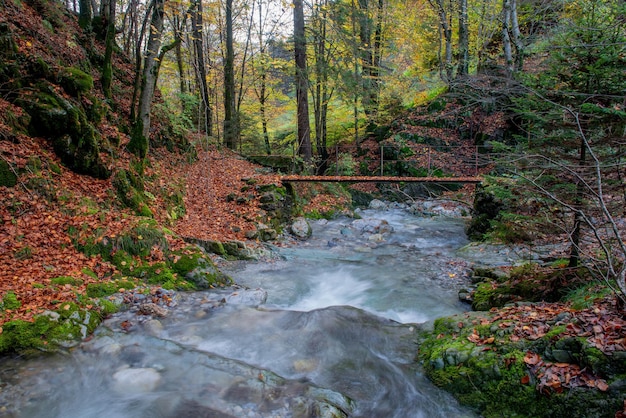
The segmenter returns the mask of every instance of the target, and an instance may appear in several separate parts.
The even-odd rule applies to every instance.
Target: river
[[[104,321],[91,339],[65,353],[27,359],[4,359],[0,365],[0,417],[280,417],[339,416],[340,412],[352,417],[470,417],[475,416],[427,381],[415,363],[417,325],[437,317],[461,312],[469,308],[458,301],[457,293],[468,265],[456,251],[466,243],[462,220],[442,217],[416,217],[399,208],[379,211],[367,210],[360,212],[362,219],[341,218],[330,221],[311,221],[314,235],[308,240],[272,248],[272,256],[261,262],[221,262],[220,267],[234,278],[239,286],[228,290],[174,294],[166,317],[137,316],[135,312],[121,312]]]

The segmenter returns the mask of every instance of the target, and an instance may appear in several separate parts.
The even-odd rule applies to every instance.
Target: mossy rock
[[[101,321],[101,315],[98,311],[84,309],[72,302],[67,302],[61,304],[56,312],[49,311],[41,315],[36,316],[32,322],[20,320],[14,320],[3,324],[3,331],[0,335],[0,353],[9,352],[24,352],[32,350],[53,351],[63,347],[70,347],[76,345],[82,339],[92,333]]]
[[[207,256],[198,250],[192,249],[181,255],[175,255],[176,261],[172,263],[173,270],[181,277],[194,284],[194,287],[198,289],[206,289],[218,286],[228,285],[232,283],[232,279],[221,272]]]
[[[13,37],[13,34],[8,24],[4,22],[0,24],[0,55],[6,59],[15,59],[19,52],[19,48]]]
[[[568,418],[573,416],[596,417],[613,417],[616,411],[621,410],[626,390],[626,385],[619,386],[619,361],[613,361],[611,366],[607,366],[608,357],[582,340],[558,337],[564,328],[558,327],[538,340],[522,340],[511,342],[501,322],[490,322],[493,313],[473,312],[465,314],[436,319],[431,330],[424,329],[419,335],[420,345],[417,358],[423,366],[426,374],[436,385],[453,394],[461,403],[474,409],[484,417],[557,417]],[[580,367],[587,367],[602,376],[607,376],[611,389],[607,392],[585,387],[574,387],[560,393],[554,392],[547,396],[537,391],[535,378],[527,368],[524,359],[527,351],[539,353],[547,361],[553,360],[552,354],[557,350],[567,351]],[[488,325],[481,325],[484,319],[490,320]],[[477,340],[469,337],[475,334],[481,337]],[[495,335],[495,340],[487,339]]]
[[[0,299],[0,311],[9,310],[13,310],[17,309],[21,307],[21,302],[17,298],[16,294],[12,290],[3,295]]]
[[[472,308],[477,311],[487,311],[494,307],[501,307],[516,298],[516,296],[512,294],[510,287],[490,281],[484,281],[486,282],[479,283],[473,295]]]
[[[67,67],[60,71],[58,76],[60,84],[68,94],[74,97],[78,97],[92,90],[94,86],[93,77],[81,70],[73,67]]]
[[[0,160],[0,186],[9,187],[14,187],[17,183],[17,176],[13,170],[12,170],[10,165],[4,160]]]
[[[106,179],[110,177],[111,171],[105,166],[100,157],[99,152],[99,134],[91,125],[87,125],[80,137],[65,135],[59,138],[54,141],[54,148],[56,153],[67,166],[77,173],[89,175],[96,178],[102,179]]]
[[[129,170],[120,169],[115,175],[113,179],[113,185],[116,189],[117,195],[124,205],[129,208],[134,210],[139,215],[148,217],[152,217],[152,213],[148,206],[146,196],[143,190],[143,179]]]
[[[110,171],[104,164],[100,156],[100,136],[94,127],[90,124],[84,111],[80,105],[75,104],[56,94],[51,86],[43,84],[38,89],[31,97],[18,100],[19,104],[27,111],[30,116],[29,130],[32,135],[46,137],[52,140],[55,152],[61,159],[64,164],[77,173],[90,175],[97,178],[106,179],[111,175]]]

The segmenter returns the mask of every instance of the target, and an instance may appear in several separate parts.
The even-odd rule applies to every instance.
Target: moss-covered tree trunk
[[[109,9],[106,35],[105,46],[105,54],[101,82],[104,96],[109,99],[112,97],[111,85],[112,81],[112,60],[113,48],[115,41],[115,35],[116,31],[115,26],[115,18],[116,0],[110,0],[109,5]]]
[[[79,24],[82,29],[87,30],[91,28],[92,12],[91,4],[90,0],[79,0]]]

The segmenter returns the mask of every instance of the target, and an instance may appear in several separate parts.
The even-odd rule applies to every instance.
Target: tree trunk
[[[294,42],[296,73],[297,118],[297,135],[299,153],[307,163],[312,159],[312,151],[310,135],[309,113],[308,104],[308,78],[306,60],[306,50],[305,27],[303,5],[302,0],[293,0],[294,10]]]
[[[138,116],[134,123],[133,131],[131,136],[131,140],[128,145],[129,150],[144,159],[148,152],[151,106],[157,80],[159,67],[157,61],[159,55],[164,22],[164,6],[165,0],[155,0],[150,27],[150,33],[147,45],[142,78],[141,83],[141,91],[139,99],[139,103]]]
[[[434,7],[439,17],[440,37],[440,43],[442,39],[444,43],[444,58],[440,57],[440,76],[445,83],[450,83],[453,76],[452,53],[452,28],[450,23],[448,20],[448,15],[445,8],[444,0],[429,0],[430,4]]]
[[[203,15],[202,0],[194,0],[195,5],[194,10],[191,15],[193,30],[194,35],[193,40],[197,63],[197,76],[200,88],[201,106],[201,110],[199,124],[208,135],[212,135],[212,114],[208,90],[206,68],[204,57]]]
[[[511,76],[513,73],[513,61],[510,34],[511,6],[511,0],[503,0],[502,25],[502,34],[503,50],[504,54],[506,71],[508,76]]]
[[[457,73],[457,77],[462,77],[468,75],[469,67],[469,40],[468,17],[468,4],[467,0],[459,0],[459,27],[458,31],[459,45],[459,65]]]
[[[582,212],[583,208],[583,199],[585,191],[585,184],[582,177],[584,168],[586,161],[586,144],[584,139],[581,139],[579,163],[580,169],[581,171],[580,178],[577,178],[576,193],[573,205],[575,211],[574,214],[574,226],[571,238],[571,243],[569,261],[569,267],[574,268],[578,266],[580,261],[580,248],[581,228],[584,221]]]
[[[91,4],[90,0],[80,0],[79,5],[80,10],[79,11],[79,25],[83,30],[87,30],[91,28],[92,14]]]
[[[360,150],[359,131],[359,99],[361,87],[360,76],[358,68],[359,64],[358,57],[358,51],[359,45],[357,41],[356,7],[355,0],[352,0],[351,26],[352,30],[353,58],[354,95],[353,96],[353,117],[355,133],[354,134],[354,141],[358,150]]]
[[[383,33],[384,11],[384,0],[378,0],[376,27],[374,37],[373,54],[372,67],[370,73],[371,79],[370,102],[370,106],[374,122],[378,121],[380,90],[380,76],[382,56]]]
[[[266,47],[263,35],[263,30],[264,26],[263,21],[263,9],[262,2],[259,0],[258,9],[258,31],[259,55],[262,61],[260,66],[261,72],[259,80],[260,80],[260,85],[258,89],[255,89],[259,102],[260,108],[260,112],[265,151],[267,155],[271,155],[271,145],[268,130],[268,120],[266,112],[266,102],[268,97],[267,92],[267,65],[265,61]],[[253,70],[256,68],[253,65]]]
[[[103,93],[106,99],[110,99],[112,96],[111,88],[113,71],[112,64],[112,57],[116,31],[115,24],[116,0],[109,0],[108,22],[107,26],[105,42],[105,53],[101,81]]]
[[[511,0],[511,36],[513,43],[515,47],[515,62],[514,71],[518,72],[523,70],[524,54],[524,48],[521,39],[521,34],[519,26],[517,11],[517,0]]]
[[[234,67],[233,25],[232,10],[233,0],[226,0],[226,14],[225,18],[226,22],[226,54],[224,62],[224,134],[224,143],[227,148],[235,150],[238,142],[237,115],[236,117],[235,94]]]
[[[141,87],[142,80],[141,73],[141,46],[143,42],[143,38],[145,33],[145,29],[151,12],[155,6],[155,0],[152,0],[149,4],[144,17],[139,35],[136,42],[135,49],[135,73],[132,99],[131,100],[130,119],[135,122],[136,118],[136,103]]]
[[[315,40],[315,74],[314,105],[315,135],[317,152],[321,159],[321,163],[318,168],[318,174],[322,174],[327,167],[328,161],[327,140],[326,135],[327,115],[325,111],[329,99],[328,94],[328,78],[329,56],[327,45],[327,0],[323,0],[317,7],[315,14],[317,26],[315,30],[316,35]]]

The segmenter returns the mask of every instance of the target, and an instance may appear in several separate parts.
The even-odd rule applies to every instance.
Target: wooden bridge
[[[397,183],[401,182],[408,183],[428,183],[449,184],[453,183],[472,184],[477,184],[482,182],[482,177],[403,177],[381,176],[310,176],[290,175],[280,176],[280,180],[284,183],[305,182],[332,182],[355,183]]]
[[[478,147],[451,146],[443,145],[439,148],[422,144],[416,144],[412,150],[413,154],[411,158],[400,159],[386,156],[387,153],[394,155],[399,152],[395,147],[380,145],[378,165],[367,169],[378,175],[357,176],[340,175],[341,154],[346,152],[346,146],[339,147],[335,145],[334,154],[329,157],[326,162],[330,166],[329,172],[335,171],[334,175],[281,175],[280,180],[284,183],[309,182],[365,183],[420,183],[443,184],[478,184],[484,180],[479,176],[480,168],[489,164],[479,153]],[[295,150],[293,156],[246,156],[251,160],[259,164],[265,165],[287,171],[297,171]],[[436,167],[446,167],[450,163],[449,159],[440,157],[449,155],[453,151],[457,152],[453,162],[456,170],[446,170],[467,174],[452,176],[438,176],[433,174],[444,171]],[[273,158],[280,159],[282,166],[267,163]]]

